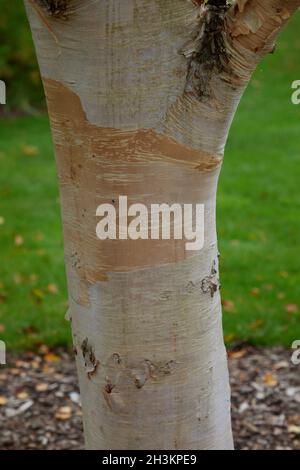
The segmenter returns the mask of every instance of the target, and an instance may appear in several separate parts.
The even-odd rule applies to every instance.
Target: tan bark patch
[[[208,203],[208,207],[214,206],[215,193],[221,158],[184,146],[173,139],[152,130],[126,130],[96,127],[87,120],[78,96],[56,81],[44,79],[56,150],[62,200],[66,258],[70,277],[78,279],[79,303],[88,304],[87,290],[90,283],[107,280],[107,272],[124,271],[177,262],[186,258],[193,252],[186,252],[185,247],[186,240],[98,240],[96,236],[96,210],[99,204],[117,202],[120,195],[128,195],[128,204],[143,203],[148,207],[155,203],[186,203],[193,204]],[[208,220],[207,225],[207,239],[212,228]]]

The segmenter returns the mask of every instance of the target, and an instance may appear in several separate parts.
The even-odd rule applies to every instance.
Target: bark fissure
[[[226,44],[228,40],[226,20],[226,15],[230,5],[226,0],[211,0],[207,2],[194,2],[200,5],[197,21],[197,25],[194,30],[191,40],[183,48],[183,54],[188,58],[188,67],[185,91],[195,93],[198,98],[202,100],[211,97],[211,80],[214,74],[219,74],[225,81],[225,77],[230,75],[230,63],[228,53],[228,49]]]
[[[85,370],[89,379],[95,374],[100,363],[99,360],[97,360],[95,356],[94,349],[89,343],[88,338],[85,338],[81,344],[81,348],[82,354],[84,361]]]
[[[213,298],[215,294],[220,288],[220,283],[218,275],[217,264],[214,260],[210,275],[205,277],[202,281],[201,284],[201,288],[203,293],[210,293],[211,298]]]
[[[66,19],[70,11],[70,8],[74,2],[74,0],[34,0],[37,4],[43,8],[49,15],[55,18],[61,18]]]

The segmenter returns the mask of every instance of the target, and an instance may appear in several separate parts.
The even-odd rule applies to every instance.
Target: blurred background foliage
[[[34,49],[28,23],[25,14],[24,5],[22,0],[1,0],[0,30],[0,79],[4,80],[7,85],[7,105],[5,110],[15,110],[31,112],[36,108],[40,108],[44,106],[44,97]]]

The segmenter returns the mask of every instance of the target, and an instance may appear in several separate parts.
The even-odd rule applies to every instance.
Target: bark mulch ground
[[[74,360],[68,353],[61,351],[50,352],[43,345],[38,354],[28,353],[19,358],[9,358],[7,367],[0,366],[0,420],[1,424],[0,443],[0,450],[37,449],[83,449],[82,419]],[[291,352],[280,348],[263,349],[246,346],[240,346],[229,352],[229,360],[231,373],[233,426],[236,449],[250,450],[267,449],[281,450],[286,449],[300,449],[300,366],[291,365]]]

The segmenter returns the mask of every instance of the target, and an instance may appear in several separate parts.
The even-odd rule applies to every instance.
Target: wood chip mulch
[[[17,358],[8,357],[8,366],[0,366],[0,420],[1,424],[0,443],[0,450],[39,449],[62,450],[83,449],[82,418],[75,366],[73,357],[64,351],[49,351],[46,346],[42,346],[38,354],[28,352]],[[300,449],[300,365],[296,366],[291,363],[291,352],[282,348],[256,348],[249,346],[239,346],[229,352],[229,357],[232,393],[232,408],[233,426],[236,449],[247,450],[269,450]]]

